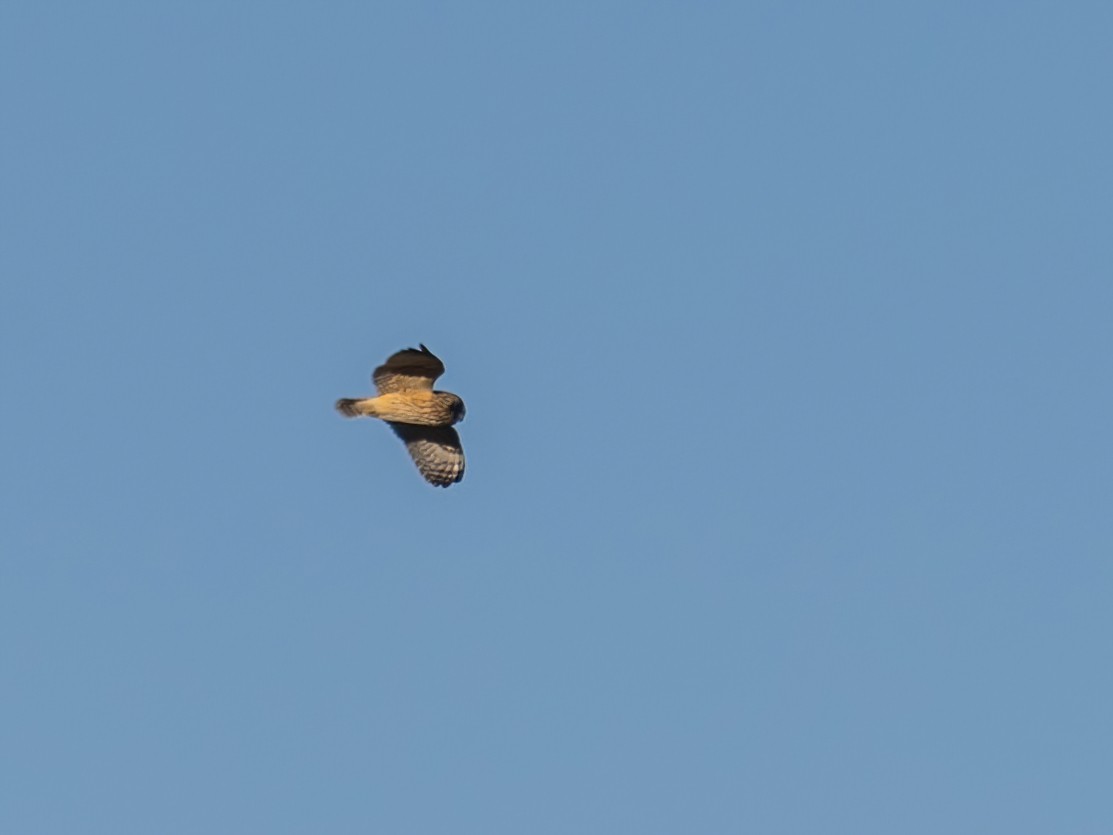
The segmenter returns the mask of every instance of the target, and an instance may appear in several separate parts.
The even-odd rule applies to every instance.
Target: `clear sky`
[[[757,3],[8,3],[0,9],[0,831],[19,835],[346,832],[474,835],[660,833],[1108,833],[1113,831],[1113,162],[1113,6],[1105,2]],[[441,385],[466,399],[467,478],[447,491],[425,485],[386,426],[337,417],[333,400],[370,392],[370,370],[393,351],[424,342],[448,365]]]

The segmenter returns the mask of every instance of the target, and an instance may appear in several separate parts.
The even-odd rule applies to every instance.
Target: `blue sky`
[[[1113,208],[1112,11],[1106,3],[734,4],[166,4],[6,3],[0,11],[0,382],[0,500],[0,831],[25,833],[364,832],[417,833],[1108,833],[1113,827],[1112,384]],[[465,397],[468,477],[446,492],[424,485],[386,426],[339,419],[333,400],[370,391],[369,371],[392,352],[423,341],[446,361],[442,386]]]

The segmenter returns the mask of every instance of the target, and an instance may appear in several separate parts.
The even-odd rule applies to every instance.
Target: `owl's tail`
[[[344,398],[337,400],[335,406],[336,410],[342,415],[347,418],[351,418],[363,416],[370,416],[374,414],[368,400],[352,399]]]

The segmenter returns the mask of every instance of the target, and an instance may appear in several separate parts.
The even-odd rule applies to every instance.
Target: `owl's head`
[[[465,417],[466,411],[464,403],[460,397],[454,394],[448,393],[444,393],[448,401],[448,405],[452,419],[453,424],[460,422]]]

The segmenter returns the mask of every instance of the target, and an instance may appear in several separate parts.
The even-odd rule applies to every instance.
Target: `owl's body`
[[[369,416],[384,420],[417,425],[438,426],[450,426],[462,420],[465,411],[463,401],[455,394],[437,391],[391,392],[367,399],[342,399],[337,402],[337,409],[347,417]]]
[[[379,394],[370,398],[337,400],[336,409],[346,417],[373,417],[386,421],[403,441],[423,477],[432,485],[446,487],[461,480],[464,474],[464,457],[458,434],[452,426],[464,418],[465,410],[463,400],[453,393],[432,390],[433,383],[444,371],[443,363],[422,344],[420,350],[406,349],[396,353],[374,371],[373,379]]]

